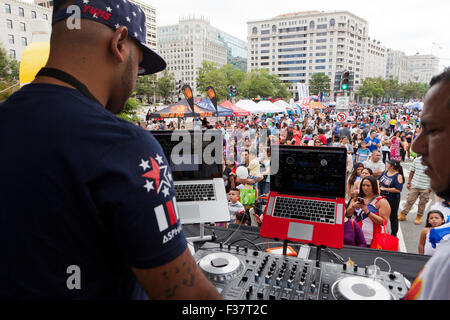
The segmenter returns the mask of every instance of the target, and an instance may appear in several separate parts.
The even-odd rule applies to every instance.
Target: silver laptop
[[[223,147],[222,133],[218,130],[196,131],[184,131],[155,131],[151,132],[161,145],[170,164],[175,187],[177,208],[180,216],[181,224],[187,224],[229,222],[231,218],[228,208],[228,204],[224,181],[222,177]]]

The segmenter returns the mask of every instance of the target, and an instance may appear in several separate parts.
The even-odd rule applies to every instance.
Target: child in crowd
[[[229,201],[228,206],[230,213],[230,219],[231,223],[235,223],[234,222],[238,213],[244,211],[245,213],[245,209],[243,205],[238,201],[240,192],[237,188],[234,188],[230,190],[229,195]]]
[[[433,255],[436,249],[432,247],[429,237],[430,230],[445,224],[444,216],[441,211],[433,210],[428,213],[425,227],[422,231],[420,235],[419,244],[418,248],[419,254],[431,256]]]
[[[234,222],[234,224],[249,225],[251,224],[251,222],[249,214],[244,210],[242,211],[241,211],[236,214],[236,218]]]
[[[367,143],[364,141],[362,141],[360,147],[357,152],[356,155],[356,163],[362,163],[368,160],[371,154],[370,150],[367,147]]]

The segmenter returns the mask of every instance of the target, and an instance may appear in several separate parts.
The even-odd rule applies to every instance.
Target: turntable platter
[[[357,276],[351,277],[346,277],[339,280],[334,284],[332,289],[333,293],[337,299],[354,300],[392,300],[393,298],[390,292],[380,283],[370,278],[361,277]]]
[[[243,271],[244,267],[243,263],[235,256],[229,253],[217,252],[218,253],[213,253],[201,258],[198,264],[205,274],[211,279],[215,281],[222,281],[234,279],[236,277]]]

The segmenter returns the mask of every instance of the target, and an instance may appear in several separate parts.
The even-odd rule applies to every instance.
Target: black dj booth
[[[230,283],[235,281],[233,277],[220,279],[213,277],[209,278],[216,284],[224,283],[227,288],[227,299],[236,300],[242,299],[255,300],[286,300],[297,300],[336,299],[343,298],[328,294],[336,280],[344,278],[350,282],[354,279],[370,278],[368,270],[375,265],[379,268],[377,280],[373,285],[383,283],[384,287],[397,294],[396,299],[402,299],[412,283],[430,258],[429,256],[349,246],[344,245],[342,249],[326,248],[320,248],[300,243],[288,243],[297,253],[301,247],[309,247],[309,254],[303,258],[269,254],[264,251],[269,248],[283,247],[284,242],[260,237],[259,227],[239,225],[231,225],[227,228],[204,225],[203,231],[198,224],[184,225],[184,231],[187,238],[198,238],[200,234],[213,239],[208,241],[196,240],[193,244],[198,264],[208,259],[206,270],[213,268],[215,258],[223,258],[228,259],[230,264],[234,258],[239,256],[241,261],[250,256],[246,261],[246,270],[239,270],[243,280],[236,281],[232,289]],[[289,267],[300,262],[299,271],[293,270],[289,277]],[[324,276],[324,271],[318,271],[321,275],[315,275],[313,269],[322,270],[328,268],[328,275]],[[364,293],[360,293],[356,300],[364,299]],[[350,283],[344,285],[356,288],[355,284]],[[267,292],[257,291],[260,288],[266,288]],[[323,280],[329,278],[329,285]],[[300,277],[301,267],[304,273]],[[306,292],[306,296],[297,294]],[[338,270],[334,275],[332,270]],[[310,292],[316,292],[316,297]],[[233,259],[226,258],[224,254]],[[316,250],[320,250],[319,256]],[[263,272],[269,272],[268,276]],[[348,260],[352,262],[349,266]],[[360,277],[349,277],[356,275]]]

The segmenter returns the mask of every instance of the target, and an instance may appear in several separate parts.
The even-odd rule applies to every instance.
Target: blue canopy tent
[[[197,103],[197,105],[205,109],[210,110],[219,117],[229,117],[234,115],[232,110],[224,107],[220,105],[217,105],[217,114],[215,108],[213,104],[209,98],[204,98],[204,99]]]

